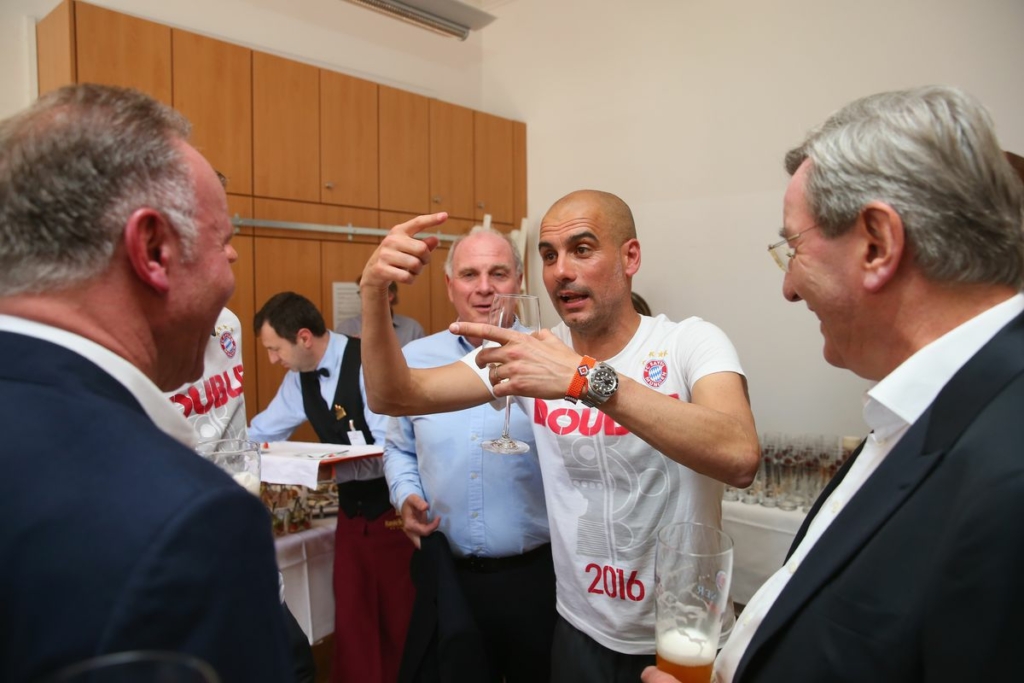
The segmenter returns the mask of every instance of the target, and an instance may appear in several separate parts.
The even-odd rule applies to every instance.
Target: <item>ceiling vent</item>
[[[480,29],[492,22],[495,17],[477,8],[455,0],[346,0],[351,3],[368,8],[389,16],[443,35],[465,40],[471,31]]]

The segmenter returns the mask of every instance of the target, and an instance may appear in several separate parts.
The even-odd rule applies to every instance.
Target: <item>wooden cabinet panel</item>
[[[252,50],[176,29],[172,33],[173,59],[173,106],[190,120],[193,127],[190,141],[228,181],[226,188],[230,193],[252,194]]]
[[[354,283],[361,274],[367,261],[377,247],[377,243],[341,242],[323,242],[321,248],[321,272],[323,273],[322,296],[325,318],[329,327],[333,328],[333,286],[334,282]]]
[[[283,291],[294,291],[306,297],[319,307],[321,307],[320,242],[313,240],[260,237],[255,237],[253,248],[255,277],[254,282],[255,305],[258,310],[273,295]],[[286,370],[278,365],[271,365],[266,353],[259,347],[257,362],[257,404],[260,410],[264,409],[276,393]]]
[[[348,226],[370,228],[379,228],[379,212],[375,210],[319,204],[255,198],[255,218],[270,221],[284,221],[310,224],[311,228],[326,226]],[[333,233],[299,231],[288,229],[258,228],[258,233],[262,236],[272,236],[288,238],[300,237],[309,239],[328,240],[339,240],[378,243],[380,238],[373,236],[351,236]]]
[[[527,152],[526,123],[513,121],[513,218],[512,223],[515,228],[521,228],[523,219],[528,217],[527,186]]]
[[[321,177],[320,202],[375,208],[379,207],[378,186],[378,84],[334,72],[320,70],[321,147]]]
[[[74,26],[74,3],[70,0],[64,0],[36,25],[37,77],[38,93],[42,95],[50,91],[76,82],[76,59]]]
[[[469,219],[474,217],[473,165],[474,161],[473,144],[473,110],[436,100],[430,100],[430,176],[431,212],[447,211],[450,216]]]
[[[513,121],[480,112],[474,112],[474,167],[476,208],[475,219],[482,220],[485,214],[490,214],[493,221],[509,224],[513,222]]]
[[[253,171],[254,195],[315,202],[320,200],[319,181],[319,130],[320,120],[319,97],[319,70],[311,66],[259,52],[253,52]]]
[[[167,104],[172,105],[171,46],[171,29],[165,26],[83,3],[75,3],[75,38],[77,58],[77,83],[90,82],[136,88]]]
[[[384,86],[379,86],[379,141],[380,209],[418,214],[430,212],[429,191],[429,110],[428,99],[419,95]]]

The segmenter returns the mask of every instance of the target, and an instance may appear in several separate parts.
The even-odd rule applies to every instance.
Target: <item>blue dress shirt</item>
[[[302,397],[299,372],[288,370],[277,393],[265,410],[254,417],[248,429],[248,438],[259,443],[287,440],[295,429],[307,420]],[[333,404],[339,378],[342,359],[348,341],[347,337],[328,331],[330,337],[327,348],[316,369],[327,369],[330,375],[320,378],[321,393],[328,406]],[[345,464],[353,467],[335,466],[335,472],[339,481],[381,477],[382,467],[377,457]],[[387,428],[387,417],[378,415],[364,407],[364,417],[377,445],[383,443]],[[362,373],[360,370],[360,387],[365,407],[366,399]]]
[[[510,433],[515,438],[530,444],[530,452],[519,455],[499,455],[481,449],[481,442],[501,436],[505,412],[487,404],[464,410],[433,415],[390,419],[384,449],[384,470],[390,487],[392,503],[399,509],[409,495],[415,493],[429,502],[431,518],[441,516],[440,530],[446,535],[456,556],[476,555],[490,557],[502,557],[521,554],[548,542],[550,538],[540,467],[529,417],[513,402]],[[407,344],[402,350],[410,367],[431,367],[448,364],[461,358],[473,348],[463,337],[444,331]]]

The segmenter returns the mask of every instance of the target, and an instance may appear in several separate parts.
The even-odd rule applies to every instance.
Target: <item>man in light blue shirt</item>
[[[487,404],[456,412],[391,419],[385,444],[384,466],[393,504],[401,510],[405,532],[419,548],[422,537],[440,531],[446,536],[454,557],[458,582],[483,638],[489,681],[528,682],[547,680],[549,674],[551,638],[555,620],[554,578],[541,473],[529,417],[517,405],[512,407],[511,436],[529,443],[531,451],[522,455],[498,455],[483,450],[480,443],[501,433],[505,413]],[[448,295],[462,321],[486,322],[494,294],[519,292],[522,279],[522,259],[507,237],[492,229],[477,228],[453,243],[444,269]],[[403,349],[410,367],[431,367],[456,361],[481,343],[481,339],[458,336],[444,331],[407,344]]]

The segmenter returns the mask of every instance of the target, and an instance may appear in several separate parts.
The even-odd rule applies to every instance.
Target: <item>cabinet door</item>
[[[428,98],[385,86],[379,86],[379,107],[380,209],[415,214],[424,214],[430,211],[429,192],[429,117]]]
[[[527,186],[527,154],[526,123],[513,121],[513,226],[518,229],[523,227],[522,222],[524,218],[528,217]]]
[[[173,57],[173,106],[190,120],[193,127],[190,141],[227,180],[226,190],[231,193],[250,195],[252,191],[252,50],[176,29],[172,33]]]
[[[430,100],[430,176],[431,212],[446,211],[453,217],[471,219],[475,216],[473,200],[473,166],[474,162],[473,147],[473,110],[436,100]]]
[[[374,208],[379,207],[378,188],[378,86],[374,83],[330,71],[320,70],[321,140],[321,177],[320,202]]]
[[[474,165],[476,208],[475,219],[482,220],[485,214],[490,214],[493,221],[508,224],[513,222],[513,121],[480,112],[474,112]]]
[[[167,104],[172,106],[171,43],[171,29],[165,26],[83,3],[75,3],[75,13],[77,68],[77,83],[96,83],[136,88]]]
[[[76,82],[76,57],[74,33],[73,3],[69,0],[64,0],[36,25],[37,76],[38,94],[42,95],[50,91]]]
[[[315,202],[320,200],[319,181],[319,112],[319,70],[311,66],[258,52],[253,52],[253,159],[254,195]]]

